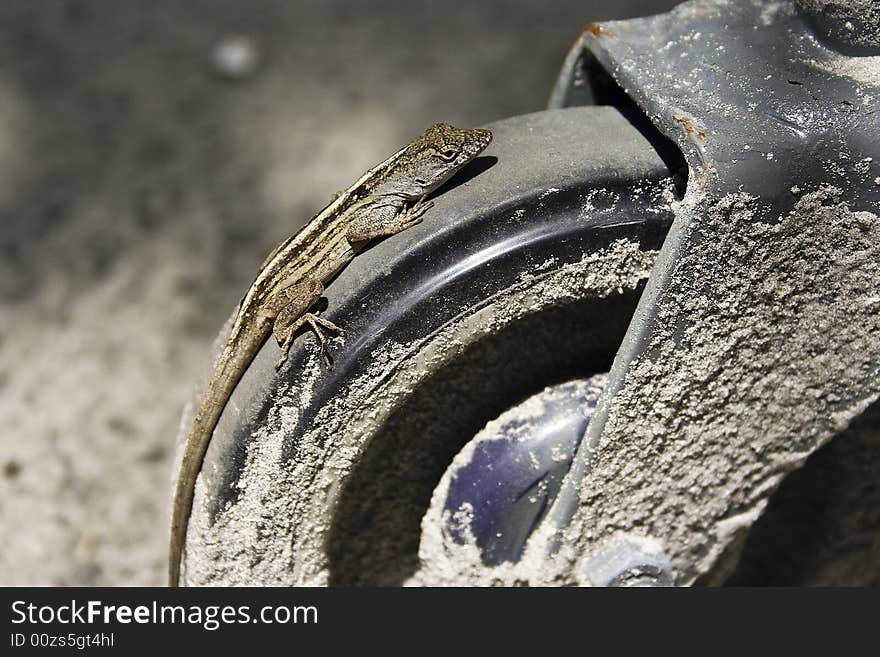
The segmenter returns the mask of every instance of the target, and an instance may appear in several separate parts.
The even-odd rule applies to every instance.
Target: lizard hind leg
[[[332,369],[332,362],[329,355],[327,338],[322,326],[337,332],[342,332],[342,328],[314,313],[308,312],[302,315],[291,324],[280,327],[277,319],[273,331],[280,345],[283,353],[275,365],[277,371],[287,360],[289,350],[296,332],[307,322],[315,333],[320,343],[322,357],[328,369]]]
[[[273,334],[281,347],[282,355],[275,365],[277,371],[287,359],[289,350],[297,331],[307,324],[314,330],[321,344],[322,355],[327,366],[331,367],[327,346],[327,339],[321,326],[340,333],[342,329],[329,321],[307,310],[323,295],[323,285],[318,281],[311,279],[281,290],[266,303],[266,315],[274,315]]]

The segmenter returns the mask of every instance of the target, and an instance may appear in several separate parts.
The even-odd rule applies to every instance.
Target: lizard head
[[[405,148],[397,162],[397,169],[400,173],[382,189],[382,193],[396,193],[415,199],[430,193],[440,187],[465,165],[471,161],[488,146],[492,138],[491,131],[483,129],[458,129],[448,124],[438,123],[414,140]]]

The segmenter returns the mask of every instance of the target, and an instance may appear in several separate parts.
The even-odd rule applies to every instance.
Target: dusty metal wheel
[[[325,372],[310,335],[297,339],[287,365],[277,375],[273,368],[278,346],[268,341],[235,392],[216,431],[198,483],[186,551],[184,581],[189,584],[401,584],[408,581],[442,583],[444,574],[430,571],[425,536],[432,493],[456,454],[489,422],[546,387],[607,371],[634,310],[641,288],[669,226],[675,189],[669,169],[644,137],[613,108],[590,107],[541,112],[491,124],[496,137],[487,152],[437,196],[435,208],[421,225],[381,242],[363,254],[327,287],[325,316],[347,329],[332,345],[335,367]],[[499,561],[487,552],[476,561]]]

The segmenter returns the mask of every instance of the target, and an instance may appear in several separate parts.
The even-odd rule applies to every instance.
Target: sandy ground
[[[160,584],[163,576],[173,443],[181,410],[214,336],[267,251],[325,203],[328,196],[438,119],[468,126],[542,108],[567,48],[587,21],[657,12],[675,2],[527,2],[233,2],[225,0],[177,2],[9,0],[0,5],[0,530],[0,585],[111,585]],[[249,39],[241,49],[236,34]]]

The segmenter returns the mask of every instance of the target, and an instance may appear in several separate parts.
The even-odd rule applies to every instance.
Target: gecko
[[[178,586],[181,562],[198,475],[215,428],[237,384],[271,332],[282,350],[275,367],[277,371],[285,362],[294,337],[301,328],[308,327],[315,333],[325,365],[331,367],[325,330],[341,332],[341,328],[310,310],[323,295],[325,285],[373,240],[400,232],[422,221],[422,215],[434,205],[427,197],[483,151],[492,139],[491,131],[484,129],[459,129],[439,122],[366,173],[350,187],[337,194],[326,207],[269,254],[238,306],[230,331],[196,410],[192,426],[187,436],[173,499],[169,551],[169,586]]]

